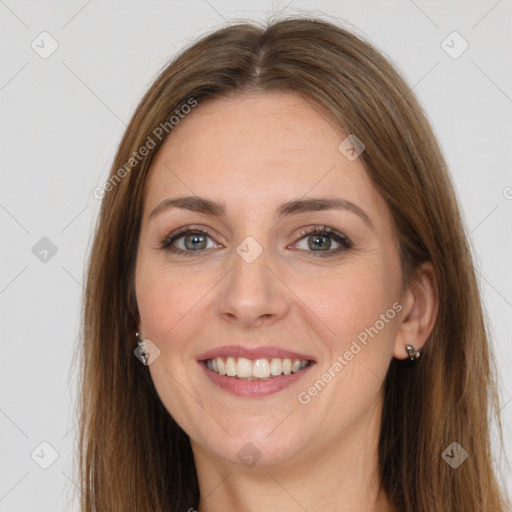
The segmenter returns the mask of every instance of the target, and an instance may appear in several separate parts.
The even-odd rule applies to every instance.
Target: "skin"
[[[142,336],[156,344],[162,353],[148,368],[164,406],[191,438],[201,490],[200,512],[215,511],[289,510],[384,511],[394,510],[382,491],[376,466],[383,379],[392,357],[406,359],[405,344],[421,348],[432,329],[436,312],[435,283],[430,265],[424,264],[407,285],[403,285],[396,237],[387,205],[372,185],[360,158],[350,162],[337,146],[347,137],[317,105],[294,93],[245,93],[240,96],[204,101],[174,129],[153,160],[146,185],[136,268],[136,291]],[[203,352],[222,345],[239,343],[252,347],[272,345],[314,356],[316,364],[292,386],[267,397],[251,398],[236,397],[213,385],[195,359]],[[307,391],[367,327],[372,326],[397,302],[402,308],[355,356],[306,405],[298,400],[299,393]],[[282,202],[313,197],[338,197],[354,203],[367,214],[370,224],[351,210],[330,210],[302,213],[279,219],[276,210]],[[225,217],[177,208],[164,210],[150,219],[149,215],[164,199],[197,195],[225,204]],[[177,229],[188,225],[210,232],[206,248],[198,251],[184,246],[184,237],[173,242],[192,256],[180,255],[161,248],[162,241]],[[316,238],[299,232],[316,225],[327,226],[344,234],[354,244],[349,249],[334,253],[339,244],[327,235],[327,257],[307,245]],[[249,264],[235,250],[247,236],[253,237],[264,252]],[[250,441],[262,458],[252,467],[245,466],[236,455]]]

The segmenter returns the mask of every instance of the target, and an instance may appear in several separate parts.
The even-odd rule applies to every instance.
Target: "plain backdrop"
[[[265,20],[272,14],[313,14],[341,24],[370,40],[397,65],[425,107],[448,161],[471,237],[501,376],[500,390],[506,449],[512,454],[512,276],[509,268],[512,261],[512,66],[511,0],[451,1],[396,0],[383,2],[352,0],[307,2],[303,1],[192,0],[185,2],[156,0],[143,2],[113,0],[33,1],[0,0],[1,32],[1,178],[0,201],[1,242],[0,292],[1,322],[0,389],[0,509],[5,512],[79,510],[72,494],[75,483],[72,470],[77,430],[75,410],[76,390],[73,356],[79,333],[79,318],[87,254],[100,204],[91,192],[105,180],[121,135],[138,101],[161,68],[181,49],[197,37],[232,20],[251,19]],[[496,453],[504,484],[512,489],[511,472],[500,453]]]

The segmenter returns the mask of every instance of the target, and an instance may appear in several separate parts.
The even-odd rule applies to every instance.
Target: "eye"
[[[218,248],[223,246],[215,243],[207,231],[187,226],[169,235],[161,244],[161,248],[176,253],[191,256],[200,251],[212,248]]]
[[[327,226],[315,226],[311,228],[305,228],[299,232],[300,240],[294,244],[298,248],[305,251],[312,252],[321,257],[334,255],[352,248],[352,242],[343,234]],[[203,251],[207,249],[220,248],[223,246],[216,243],[208,231],[190,226],[186,226],[167,236],[161,243],[161,249],[182,255],[189,256],[199,255]]]
[[[311,252],[316,252],[320,256],[330,256],[347,250],[352,247],[352,243],[346,236],[330,227],[324,226],[316,226],[312,228],[306,228],[300,232],[301,238],[296,244],[297,248]],[[333,248],[333,243],[337,245]]]

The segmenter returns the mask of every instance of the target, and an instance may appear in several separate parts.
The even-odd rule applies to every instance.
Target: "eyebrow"
[[[283,203],[277,208],[277,213],[279,218],[283,218],[291,215],[326,210],[346,210],[354,213],[364,220],[369,226],[373,228],[373,224],[370,218],[364,210],[352,202],[340,198],[324,197],[314,198],[294,200]],[[150,213],[149,220],[165,211],[174,208],[180,208],[209,215],[213,215],[221,218],[225,216],[225,209],[224,204],[201,197],[197,196],[183,196],[185,197],[170,198],[163,201]]]

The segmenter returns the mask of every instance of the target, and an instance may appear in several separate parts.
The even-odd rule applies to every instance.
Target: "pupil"
[[[319,248],[322,249],[322,248],[329,249],[331,244],[330,238],[325,236],[317,236],[319,235],[311,237],[314,241],[313,243],[309,243],[310,248],[315,250]]]
[[[185,247],[188,249],[201,249],[205,248],[205,239],[204,235],[199,234],[195,234],[193,235],[189,235],[185,237]],[[188,242],[191,242],[191,246],[189,246]],[[200,245],[202,241],[202,246],[198,246]]]

